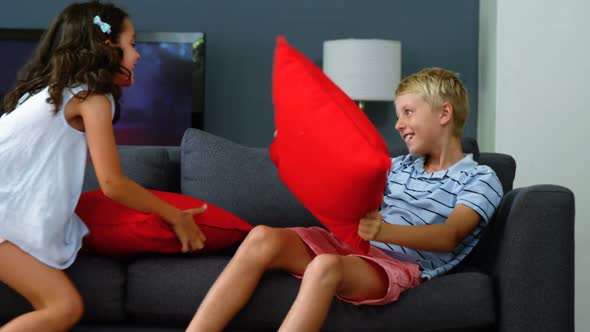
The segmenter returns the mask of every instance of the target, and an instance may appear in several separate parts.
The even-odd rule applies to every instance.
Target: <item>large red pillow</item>
[[[146,214],[126,207],[108,198],[99,190],[82,193],[75,212],[84,222],[90,230],[90,234],[84,238],[83,251],[108,255],[127,255],[143,253],[181,253],[181,245],[174,232],[162,218],[155,214]],[[236,216],[220,208],[208,203],[207,210],[203,213],[195,216],[195,221],[207,238],[204,248],[197,253],[219,251],[243,239],[252,228],[250,224]],[[180,194],[153,190],[148,191],[181,210],[198,207],[206,202],[189,196]]]
[[[301,202],[312,213],[337,237],[361,253],[367,253],[369,244],[357,235],[359,219],[370,211],[378,208],[382,200],[387,174],[391,164],[387,145],[375,127],[358,106],[315,65],[302,54],[287,44],[285,37],[278,37],[273,70],[272,93],[275,113],[275,124],[278,134],[270,148],[271,158],[278,169],[279,175],[286,185]]]

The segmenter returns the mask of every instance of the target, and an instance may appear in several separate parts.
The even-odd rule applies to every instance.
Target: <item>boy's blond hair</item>
[[[467,90],[464,85],[455,73],[442,68],[433,67],[431,68],[426,68],[403,79],[399,84],[394,95],[397,97],[401,95],[412,93],[420,96],[431,106],[433,110],[441,106],[445,102],[449,102],[453,107],[453,129],[452,134],[457,137],[461,137],[462,133],[469,111],[469,102]]]

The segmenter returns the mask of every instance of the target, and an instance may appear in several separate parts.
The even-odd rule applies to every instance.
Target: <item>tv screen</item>
[[[184,132],[188,127],[203,129],[204,93],[205,35],[201,32],[187,33],[165,32],[138,32],[136,36],[136,48],[141,56],[135,67],[135,82],[132,87],[124,88],[121,100],[121,118],[114,127],[117,143],[121,145],[179,145]],[[0,29],[0,70],[4,74],[0,76],[0,98],[13,87],[19,70],[26,62],[34,50],[44,30],[26,29]]]

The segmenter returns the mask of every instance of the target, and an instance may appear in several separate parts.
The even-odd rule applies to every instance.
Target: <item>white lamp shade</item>
[[[351,99],[361,101],[393,101],[396,88],[401,78],[401,45],[399,41],[375,39],[342,39],[323,42],[323,70],[329,78],[345,92]]]

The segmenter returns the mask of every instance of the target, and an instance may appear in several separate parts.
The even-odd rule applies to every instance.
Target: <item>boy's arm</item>
[[[465,205],[458,203],[449,216],[444,224],[411,226],[390,224],[383,222],[381,214],[377,211],[372,212],[360,221],[358,231],[359,236],[364,239],[393,244],[419,250],[446,252],[451,251],[469,234],[476,228],[482,218],[476,211]]]

